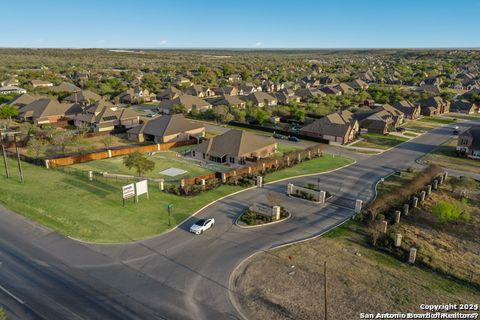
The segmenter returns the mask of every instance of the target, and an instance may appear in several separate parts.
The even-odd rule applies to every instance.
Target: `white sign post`
[[[133,183],[131,184],[129,184],[122,187],[122,193],[123,207],[125,204],[125,200],[131,198],[135,196],[135,187]]]
[[[136,201],[138,204],[138,196],[143,194],[147,194],[147,199],[149,199],[148,188],[148,180],[143,180],[136,183],[135,183]]]

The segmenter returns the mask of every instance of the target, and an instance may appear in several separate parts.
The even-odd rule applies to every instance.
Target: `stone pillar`
[[[308,159],[311,160],[311,152],[309,149],[308,154]]]
[[[426,195],[428,196],[430,195],[432,190],[432,186],[431,185],[427,185],[426,188]]]
[[[249,165],[248,170],[248,174],[251,174],[251,167]]]
[[[275,159],[275,167],[277,170],[278,166],[278,159]]]
[[[438,188],[438,181],[439,180],[435,179],[433,181],[433,188],[432,186],[433,190],[437,190]]]
[[[225,173],[221,173],[221,179],[222,183],[226,183],[226,174]]]
[[[88,177],[89,181],[93,181],[93,171],[88,171]]]
[[[400,247],[402,242],[402,235],[398,233],[395,236],[395,244],[394,242],[395,247]]]
[[[180,181],[180,187],[183,189],[185,186],[185,181],[186,180],[182,179]]]
[[[266,167],[265,163],[262,163],[262,173],[264,173],[266,169]]]
[[[50,160],[46,159],[45,162],[45,166],[48,170],[50,167]]]
[[[237,176],[236,170],[234,170],[233,173],[233,177]]]
[[[420,202],[426,201],[425,200],[426,194],[426,190],[425,192],[424,190],[420,192],[420,200],[419,198]]]
[[[111,158],[112,156],[112,152],[109,148],[109,150],[107,150],[108,154],[108,157]]]
[[[291,183],[288,183],[287,186],[287,194],[289,195],[293,193],[293,186],[295,186]]]
[[[413,197],[412,200],[412,208],[417,208],[418,204],[418,202],[419,198],[417,197]]]
[[[287,166],[290,166],[290,158],[288,155],[286,159],[287,163]]]
[[[359,199],[357,199],[355,203],[355,213],[360,213],[362,209],[363,201]]]
[[[261,188],[262,186],[263,188],[263,177],[261,176],[257,176],[257,181],[256,179],[257,183],[256,181],[257,187]]]
[[[446,181],[448,177],[448,173],[446,170],[444,173],[444,180]]]
[[[387,232],[388,222],[385,220],[383,220],[382,223],[382,230],[381,228],[382,233],[386,233]]]
[[[158,184],[160,192],[161,191],[165,190],[164,189],[164,179],[160,179],[162,180],[159,180]]]
[[[410,250],[408,262],[412,264],[415,263],[416,258],[417,250],[416,248],[412,247]]]
[[[395,213],[395,223],[398,223],[396,224],[400,223],[401,213],[401,211],[400,210],[396,210]]]
[[[300,164],[301,160],[301,155],[302,154],[298,153],[297,158],[297,159]]]
[[[272,209],[272,221],[275,221],[280,219],[280,217],[281,207],[279,206],[273,206]]]
[[[403,215],[408,215],[409,213],[409,204],[404,204],[403,207]]]
[[[159,144],[155,145],[157,146],[157,151],[161,151],[161,145]]]
[[[324,202],[325,204],[326,193],[325,191],[319,191],[319,203],[323,204]]]
[[[442,185],[444,182],[444,176],[442,175],[440,175],[438,179],[439,181],[439,185]]]
[[[203,191],[206,187],[206,180],[205,179],[201,179],[201,183],[202,189]]]

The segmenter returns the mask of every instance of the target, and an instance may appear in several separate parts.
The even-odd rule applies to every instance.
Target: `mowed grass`
[[[367,133],[360,136],[364,139],[352,145],[355,147],[359,147],[370,148],[385,150],[396,146],[401,143],[410,140],[407,138],[390,135],[387,136],[378,134],[371,133]]]
[[[69,174],[59,170],[54,170],[23,163],[25,183],[20,184],[15,161],[9,158],[8,162],[12,176],[9,180],[2,174],[0,178],[0,204],[10,209],[42,224],[64,235],[87,241],[98,242],[127,242],[155,236],[173,227],[207,204],[222,197],[243,189],[242,187],[225,185],[192,197],[182,197],[162,192],[150,184],[148,201],[144,194],[137,205],[130,199],[126,201],[125,207],[122,207],[121,188],[124,183],[111,179],[104,179],[89,181],[86,176]],[[290,168],[267,175],[267,182],[306,173],[315,173],[334,169],[354,161],[346,158],[324,155],[324,157],[314,159]],[[168,216],[164,205],[173,203],[172,226],[168,226]]]
[[[160,151],[151,156],[147,156],[148,159],[155,162],[155,166],[154,170],[144,174],[145,177],[171,179],[173,178],[159,173],[162,171],[171,168],[177,168],[187,171],[186,173],[173,177],[177,180],[187,177],[192,177],[205,174],[211,171],[201,166],[189,159],[180,156],[177,152],[171,151]],[[137,173],[133,170],[128,169],[123,163],[124,156],[94,161],[72,165],[71,167],[78,169],[87,171],[90,170],[100,172],[104,172],[129,175],[137,175]],[[189,148],[185,148],[186,151]]]
[[[448,118],[441,117],[435,116],[424,116],[424,117],[416,121],[427,122],[431,122],[439,124],[450,124],[456,122],[456,120]]]
[[[339,156],[335,156],[331,154],[325,154],[321,157],[311,159],[313,160],[306,161],[292,167],[281,170],[271,173],[267,174],[265,178],[266,182],[269,182],[295,176],[309,174],[319,173],[335,169],[354,163],[352,159],[344,157]]]
[[[457,142],[458,138],[452,138],[437,148],[429,154],[425,155],[422,159],[422,161],[436,164],[445,168],[447,168],[461,171],[465,171],[480,174],[480,161],[458,156],[456,150]]]
[[[15,169],[16,163],[10,160],[9,164],[13,177],[7,180],[3,174],[0,178],[0,203],[5,206],[27,217],[37,221],[65,235],[84,240],[99,242],[123,242],[141,239],[161,233],[169,229],[167,213],[164,207],[167,203],[173,204],[172,221],[172,227],[177,224],[205,205],[221,197],[242,189],[235,186],[223,186],[217,189],[202,193],[196,197],[185,198],[158,191],[158,189],[150,187],[150,197],[148,201],[145,195],[141,196],[138,204],[134,204],[132,199],[127,200],[125,207],[122,207],[121,192],[122,183],[118,183],[114,180],[88,181],[87,177],[82,177],[23,163],[25,181],[24,185],[19,182]]]

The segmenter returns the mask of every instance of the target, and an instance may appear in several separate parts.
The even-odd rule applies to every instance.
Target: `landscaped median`
[[[22,162],[25,179],[25,184],[20,184],[16,169],[16,162],[12,159],[8,159],[11,176],[8,180],[3,174],[0,178],[0,203],[5,206],[62,234],[86,241],[99,242],[126,242],[151,237],[172,228],[198,210],[215,200],[243,189],[241,186],[223,185],[217,188],[188,197],[175,195],[150,187],[149,198],[141,197],[138,204],[134,204],[132,200],[127,201],[122,208],[121,186],[125,183],[111,179],[89,181],[87,176],[75,175],[56,170],[49,169]],[[264,179],[269,182],[298,175],[319,173],[332,170],[354,162],[350,159],[324,154],[323,156],[303,162],[293,167],[267,174]],[[168,225],[167,204],[173,204],[171,227]]]

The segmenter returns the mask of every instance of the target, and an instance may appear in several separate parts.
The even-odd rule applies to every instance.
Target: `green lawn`
[[[153,178],[164,178],[172,181],[187,177],[191,177],[205,174],[212,171],[207,168],[201,166],[189,159],[181,157],[177,152],[171,151],[163,151],[155,153],[153,156],[148,156],[148,159],[155,161],[155,166],[154,170],[143,175]],[[87,171],[90,170],[100,172],[105,172],[130,175],[136,175],[136,172],[125,167],[123,163],[124,156],[120,156],[107,159],[93,161],[72,165],[71,167],[78,169]],[[187,173],[177,176],[171,177],[160,174],[161,171],[170,168],[177,168],[187,171]],[[190,148],[191,150],[191,146],[186,146],[176,151],[183,151]]]
[[[265,178],[266,182],[268,182],[287,178],[289,177],[307,174],[319,173],[332,170],[355,162],[349,158],[339,156],[335,156],[331,154],[325,154],[321,157],[312,159],[312,160],[303,162],[295,166],[275,172],[267,174]]]
[[[289,144],[278,143],[277,146],[277,152],[274,154],[270,156],[273,157],[280,157],[289,152],[298,150],[303,149],[299,146],[297,146]]]
[[[479,113],[471,114],[466,114],[450,113],[452,114],[447,114],[451,117],[459,119],[470,120],[480,121],[480,115]]]
[[[360,135],[364,140],[358,142],[352,145],[355,147],[360,147],[380,149],[385,150],[395,146],[401,143],[410,140],[407,138],[390,135],[386,136],[384,135],[369,133]]]
[[[416,121],[427,122],[431,122],[441,124],[448,124],[456,122],[456,120],[435,116],[426,116]]]
[[[122,208],[121,187],[124,183],[102,178],[96,181],[91,182],[85,177],[23,163],[25,183],[20,185],[15,169],[17,164],[9,158],[9,166],[13,177],[7,180],[2,172],[0,176],[0,204],[65,235],[88,241],[99,242],[124,242],[142,239],[159,234],[169,229],[167,213],[163,206],[169,203],[173,204],[172,226],[177,224],[205,205],[221,197],[242,189],[242,187],[225,185],[193,197],[186,198],[158,191],[154,186],[150,185],[150,200],[143,195],[137,205],[130,198]],[[301,174],[326,171],[351,163],[353,161],[339,156],[333,159],[331,155],[305,162],[297,166],[267,175],[267,182]]]

